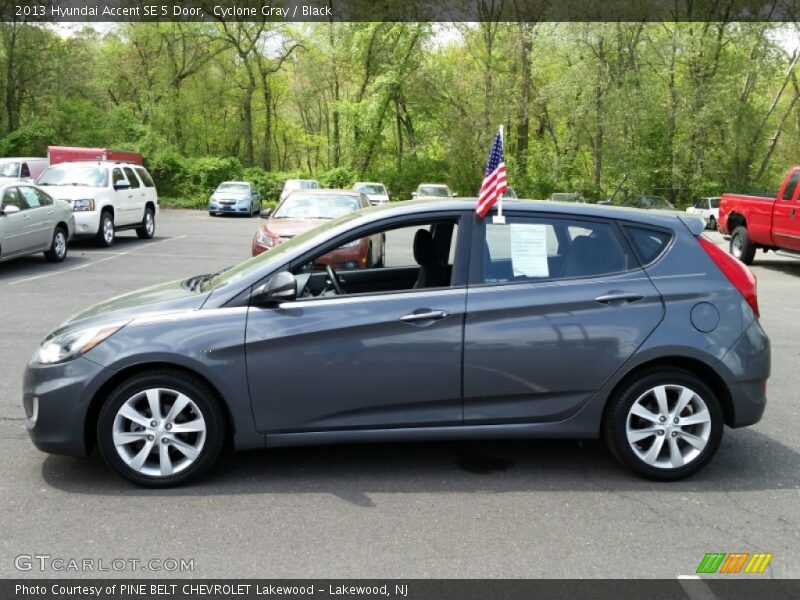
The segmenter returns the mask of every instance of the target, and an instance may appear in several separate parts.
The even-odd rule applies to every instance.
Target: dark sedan
[[[28,431],[36,447],[46,452],[83,456],[96,444],[104,460],[121,475],[142,486],[162,487],[181,483],[211,468],[226,441],[238,449],[329,443],[506,438],[603,438],[620,461],[644,477],[668,481],[692,475],[709,462],[721,444],[724,425],[734,428],[758,423],[765,409],[770,360],[769,342],[760,324],[755,281],[748,268],[702,236],[704,221],[691,216],[585,205],[506,201],[503,224],[475,216],[475,201],[442,200],[399,203],[349,212],[310,229],[231,269],[148,288],[93,306],[52,331],[31,357],[24,374],[23,403]],[[313,268],[324,255],[364,238],[392,236],[392,257],[383,267]]]

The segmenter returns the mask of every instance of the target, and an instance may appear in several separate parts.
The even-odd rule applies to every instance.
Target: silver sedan
[[[30,184],[12,184],[0,185],[0,261],[22,256],[43,252],[46,259],[51,262],[61,262],[67,257],[67,244],[75,230],[75,219],[69,204],[60,200],[55,200],[37,186]]]

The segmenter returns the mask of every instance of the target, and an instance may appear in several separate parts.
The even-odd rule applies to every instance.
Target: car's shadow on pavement
[[[773,271],[796,276],[800,276],[800,260],[792,259],[781,260],[759,261],[757,259],[752,266],[761,267]]]
[[[618,464],[600,442],[548,441],[512,441],[385,444],[280,448],[239,453],[227,452],[209,473],[186,486],[164,490],[148,490],[127,483],[105,466],[97,452],[85,460],[48,455],[41,467],[45,483],[64,492],[95,495],[196,496],[272,493],[329,493],[356,505],[367,507],[374,505],[368,495],[375,493],[488,493],[554,491],[594,492],[607,491],[616,493],[657,491],[674,493],[793,489],[800,485],[800,455],[795,451],[754,430],[729,431],[717,456],[705,469],[690,479],[669,483],[652,482],[638,478]]]

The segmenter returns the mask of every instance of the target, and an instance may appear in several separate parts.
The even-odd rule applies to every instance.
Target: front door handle
[[[424,310],[426,311],[410,313],[399,318],[404,322],[413,323],[425,321],[435,321],[444,319],[448,317],[449,313],[439,310]]]
[[[637,301],[643,298],[642,294],[617,291],[613,291],[597,297],[595,300],[600,303],[614,305]]]

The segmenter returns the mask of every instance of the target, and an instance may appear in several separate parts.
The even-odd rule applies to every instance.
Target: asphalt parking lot
[[[773,343],[773,374],[769,384],[769,404],[763,421],[751,429],[727,430],[719,454],[707,468],[689,481],[659,484],[638,479],[617,464],[599,442],[508,442],[401,444],[278,449],[226,455],[207,477],[187,487],[162,491],[139,490],[113,474],[96,454],[84,460],[45,455],[34,449],[22,427],[21,378],[25,362],[47,332],[76,311],[103,299],[151,284],[218,270],[247,258],[258,219],[212,218],[202,211],[162,211],[155,239],[144,243],[126,231],[111,249],[101,250],[90,243],[74,243],[64,264],[52,265],[39,256],[0,264],[0,489],[0,577],[41,576],[40,572],[19,573],[13,559],[23,553],[68,558],[194,559],[194,572],[176,574],[185,577],[672,577],[693,572],[706,552],[773,552],[767,576],[800,578],[800,448],[797,365],[800,354],[800,261],[760,253],[755,264],[763,324]],[[127,571],[108,575],[151,577],[160,573]]]

